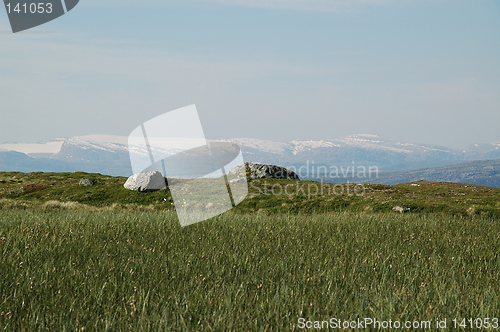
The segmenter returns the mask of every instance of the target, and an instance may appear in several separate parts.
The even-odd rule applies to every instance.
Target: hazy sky
[[[251,137],[277,140],[338,138],[357,133],[371,133],[399,140],[462,148],[472,143],[500,141],[500,1],[422,0],[324,0],[140,0],[81,0],[79,5],[69,13],[45,25],[12,35],[4,8],[0,8],[0,141],[33,142],[52,138],[99,134],[127,135],[141,123],[165,112],[192,104],[197,104],[207,138]]]

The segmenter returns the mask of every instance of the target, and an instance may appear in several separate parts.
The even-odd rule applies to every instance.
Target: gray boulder
[[[79,185],[86,187],[93,186],[96,184],[96,181],[92,180],[93,179],[84,178],[79,181]]]
[[[283,167],[274,165],[254,164],[246,162],[243,164],[233,169],[230,173],[240,174],[244,172],[252,179],[272,178],[277,179],[285,179],[300,180],[299,176],[294,172],[287,169]]]
[[[151,171],[149,172],[145,172],[133,175],[129,177],[124,185],[125,188],[133,191],[144,192],[148,192],[161,190],[166,188],[166,183],[165,179],[161,173],[157,171]]]

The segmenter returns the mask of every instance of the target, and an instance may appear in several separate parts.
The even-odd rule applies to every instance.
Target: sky
[[[375,134],[395,140],[464,148],[472,143],[500,142],[500,1],[496,0],[306,0],[108,0],[82,0],[71,12],[51,22],[24,32],[12,34],[5,9],[0,7],[0,142],[36,142],[58,138],[96,134],[127,135],[143,122],[169,111],[193,104],[197,106],[206,136],[211,139],[246,137],[283,141],[298,139],[333,139],[355,134]]]

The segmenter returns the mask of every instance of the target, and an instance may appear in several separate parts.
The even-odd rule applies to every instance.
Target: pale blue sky
[[[254,0],[112,1],[82,0],[75,9],[59,19],[23,33],[12,34],[3,7],[0,15],[0,142],[13,141],[26,142],[96,133],[126,135],[142,122],[168,111],[195,103],[198,107],[206,135],[210,138],[252,137],[275,140],[338,138],[357,133],[373,133],[399,140],[442,145],[461,148],[473,143],[500,141],[500,1],[420,0],[325,1],[321,0]]]

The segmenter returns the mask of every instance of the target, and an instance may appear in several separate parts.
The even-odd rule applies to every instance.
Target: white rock
[[[229,181],[230,184],[234,184],[246,182],[245,178],[235,178],[237,179],[233,179]]]
[[[152,171],[150,172],[146,172],[133,175],[129,177],[124,185],[125,188],[131,190],[141,192],[156,191],[161,190],[166,188],[166,184],[165,179],[161,173],[157,171]]]
[[[392,208],[393,211],[400,212],[400,213],[409,212],[411,209],[409,207],[401,206],[396,206]]]

